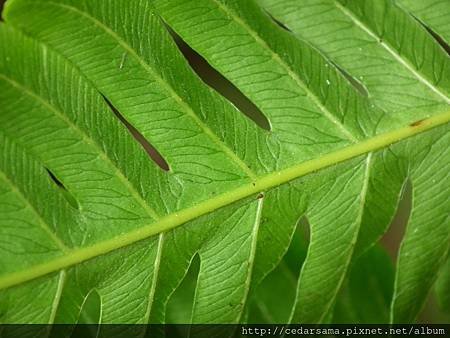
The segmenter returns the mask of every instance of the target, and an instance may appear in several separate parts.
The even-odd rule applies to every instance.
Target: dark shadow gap
[[[167,30],[170,34],[178,48],[196,74],[200,77],[202,81],[215,90],[233,104],[236,108],[250,119],[261,128],[267,131],[271,131],[271,126],[269,120],[259,108],[248,98],[230,81],[208,63],[209,62],[193,49],[175,32],[170,28],[167,24],[163,23]]]
[[[76,199],[71,193],[57,177],[47,168],[45,168],[46,171],[50,178],[55,184],[64,197],[71,206],[76,209],[79,209],[79,205]]]
[[[409,219],[412,208],[412,182],[408,179],[405,183],[402,189],[402,193],[400,198],[396,212],[388,229],[384,235],[381,239],[381,243],[383,247],[387,250],[394,262],[396,262],[398,255],[401,243],[404,236]]]
[[[98,324],[100,320],[101,306],[101,300],[100,296],[96,290],[92,290],[88,295],[83,303],[77,324]]]
[[[101,305],[101,298],[97,291],[98,290],[93,290],[86,296],[80,309],[79,316],[75,324],[55,325],[51,326],[49,338],[59,338],[63,337],[68,338],[76,338],[80,337],[87,338],[97,338],[100,328],[99,321],[100,323]]]
[[[446,52],[450,57],[450,47],[446,41],[438,34],[435,32],[429,27],[421,20],[417,17],[411,14],[410,14],[421,26],[425,28],[425,29],[434,39]]]
[[[157,150],[156,148],[152,146],[149,142],[134,126],[129,123],[113,105],[106,97],[106,96],[102,94],[103,98],[111,110],[114,114],[124,126],[128,129],[131,134],[135,139],[141,145],[153,162],[157,164],[162,170],[166,171],[170,171],[170,167],[168,163],[164,158]]]
[[[412,182],[408,179],[405,183],[402,190],[402,194],[399,201],[396,213],[394,216],[390,226],[382,238],[380,244],[386,249],[395,265],[397,262],[398,256],[400,252],[400,247],[407,228],[412,209],[413,193]],[[436,297],[435,293],[430,292],[422,308],[417,317],[417,322],[420,323],[436,324],[440,323],[438,318],[443,315],[438,309]],[[440,320],[444,320],[445,316]]]
[[[396,265],[400,251],[401,244],[405,234],[412,211],[413,193],[412,182],[408,179],[405,183],[402,189],[402,194],[399,201],[396,213],[394,216],[390,226],[382,238],[380,244],[386,249],[394,263]],[[435,293],[430,292],[421,310],[417,316],[417,323],[439,324],[439,316],[442,316],[438,309],[436,297]]]
[[[329,62],[333,64],[338,70],[350,83],[360,94],[366,97],[370,96],[367,90],[364,85],[355,78],[352,76],[345,70],[331,60],[327,58]],[[269,12],[265,11],[266,13],[271,19],[276,24],[283,29],[291,33],[293,33],[292,32],[287,26],[272,15]]]
[[[285,30],[291,33],[293,32],[284,24],[284,23],[280,21],[276,18],[270,13],[266,10],[264,8],[264,12],[270,17],[270,19],[280,27]]]
[[[74,328],[70,338],[75,338],[79,337],[88,338],[97,338],[98,336],[100,318],[101,308],[101,298],[96,290],[92,290],[83,302],[78,321]]]
[[[200,270],[200,257],[198,253],[193,256],[188,269],[182,281],[170,297],[167,303],[166,314],[166,321],[175,324],[186,324],[190,323],[192,314],[194,297],[197,284],[198,275]]]
[[[446,52],[450,57],[450,47],[443,38],[432,30],[427,26],[425,26],[422,22],[423,27],[431,34],[436,41]]]
[[[365,97],[369,97],[369,93],[365,86],[358,80],[347,72],[347,71],[331,60],[328,61],[336,67],[336,68],[349,82],[361,95]]]
[[[301,268],[306,257],[310,242],[311,226],[308,219],[306,215],[303,215],[299,220],[296,227],[289,249],[286,253],[284,259],[292,272],[298,276],[300,275]]]
[[[263,324],[284,323],[288,322],[290,317],[291,311],[296,295],[297,285],[300,271],[306,257],[309,244],[310,228],[309,223],[306,216],[302,216],[298,222],[286,252],[278,264],[262,281],[255,289],[252,293],[249,303],[247,307],[248,315],[247,321],[251,324]]]
[[[3,13],[5,2],[7,0],[0,0],[0,22],[4,22]]]

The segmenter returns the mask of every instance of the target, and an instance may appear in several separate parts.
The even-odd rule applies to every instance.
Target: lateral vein
[[[155,210],[147,204],[125,176],[110,159],[100,147],[94,142],[76,125],[71,121],[61,112],[40,96],[35,93],[28,88],[4,75],[0,73],[0,78],[2,78],[8,82],[14,87],[38,102],[54,114],[70,127],[73,130],[79,134],[83,140],[85,142],[91,146],[97,151],[100,158],[111,165],[114,169],[116,176],[129,191],[138,203],[139,203],[152,219],[157,220],[160,218]]]
[[[150,74],[162,87],[166,89],[170,96],[176,101],[178,105],[182,107],[187,114],[207,136],[210,140],[218,146],[249,178],[254,179],[256,178],[256,174],[249,168],[247,164],[238,157],[196,114],[189,105],[184,102],[184,101],[173,88],[142,59],[133,48],[124,41],[119,35],[97,19],[86,13],[72,6],[60,4],[61,3],[47,2],[50,4],[64,8],[83,16],[90,20],[118,42],[120,46],[126,50],[132,57],[136,59],[146,72]]]
[[[329,167],[364,154],[378,150],[405,139],[450,122],[450,111],[425,119],[419,125],[409,125],[396,130],[384,133],[327,154],[321,157],[304,162],[285,169],[262,176],[252,183],[246,184],[189,208],[184,209],[163,217],[154,223],[141,227],[130,232],[96,244],[88,247],[74,249],[64,256],[59,257],[45,263],[33,266],[28,269],[16,272],[0,277],[0,290],[13,286],[80,263],[87,260],[100,256],[177,227],[189,221],[216,210],[227,205],[275,187],[324,168]]]
[[[0,179],[4,180],[11,188],[13,191],[31,211],[36,217],[39,224],[41,228],[50,238],[57,246],[63,253],[68,253],[70,249],[58,238],[52,230],[50,226],[45,222],[41,216],[33,206],[28,199],[26,199],[24,195],[10,179],[5,175],[3,171],[0,170]]]
[[[368,27],[346,8],[339,3],[335,1],[336,7],[345,15],[357,26],[365,32],[372,38],[374,39],[385,49],[403,66],[409,71],[421,82],[429,88],[436,94],[440,97],[448,104],[450,104],[450,97],[444,93],[421,74],[406,60],[388,44],[384,41],[380,41],[379,37]]]
[[[323,114],[323,116],[333,123],[345,136],[350,141],[354,143],[358,143],[358,140],[336,117],[322,104],[317,96],[309,89],[295,72],[291,68],[263,39],[259,37],[260,36],[240,18],[229,10],[228,8],[217,0],[212,0],[218,7],[220,9],[228,15],[236,22],[240,25],[252,36],[255,41],[265,49],[269,51],[272,57],[287,73],[301,89],[305,91],[307,95],[320,110]]]

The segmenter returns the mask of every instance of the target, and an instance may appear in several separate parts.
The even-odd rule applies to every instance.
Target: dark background
[[[6,0],[0,0],[0,11],[2,11],[3,7],[4,4]]]

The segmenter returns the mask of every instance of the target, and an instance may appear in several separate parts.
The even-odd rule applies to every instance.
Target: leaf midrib
[[[450,122],[450,111],[423,120],[418,124],[410,125],[388,132],[373,137],[329,153],[321,157],[304,162],[285,169],[261,176],[251,183],[246,184],[191,207],[179,211],[162,217],[156,222],[108,240],[83,248],[73,249],[65,255],[41,264],[33,266],[28,269],[9,274],[0,278],[0,290],[46,275],[97,257],[175,228],[185,223],[242,199],[273,188],[308,174],[388,146],[392,144],[439,126]]]
[[[128,179],[123,174],[117,166],[109,158],[100,146],[89,138],[87,134],[70,121],[67,117],[43,98],[22,84],[0,73],[0,78],[10,83],[14,88],[21,89],[28,95],[53,113],[78,134],[79,134],[84,141],[95,149],[103,160],[111,165],[114,169],[115,175],[130,192],[131,194],[143,208],[148,215],[153,219],[157,221],[161,218],[156,210],[148,205],[136,190]],[[3,177],[10,184],[12,188],[33,212],[37,218],[40,226],[49,236],[53,243],[55,243],[64,255],[71,255],[75,250],[70,249],[51,231],[49,226],[22,193],[4,174],[0,171],[0,177]],[[164,234],[161,233],[159,237],[157,255],[155,259],[154,269],[155,277],[159,272],[161,257],[162,244],[164,240]],[[156,277],[152,283],[150,291],[150,297],[151,301],[148,303],[145,318],[149,318],[153,300],[153,296],[156,289]],[[57,307],[59,296],[57,296],[52,307]],[[58,282],[58,291],[60,284]]]

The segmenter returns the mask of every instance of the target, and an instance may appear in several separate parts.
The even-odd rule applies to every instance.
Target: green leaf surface
[[[450,260],[448,257],[446,262],[443,266],[437,281],[436,282],[436,291],[440,307],[443,312],[450,314]]]
[[[445,52],[416,20],[390,0],[350,1],[309,0],[302,2],[301,7],[296,0],[259,0],[271,14],[292,30],[295,35],[311,43],[357,82],[366,89],[373,102],[384,110],[416,117],[438,110],[450,103],[448,94],[450,86],[448,56]]]
[[[184,278],[195,256],[200,258],[190,321],[194,323],[244,323],[248,300],[263,279],[278,266],[288,249],[300,218],[306,216],[311,227],[307,257],[297,261],[299,276],[295,282],[295,298],[286,320],[314,324],[328,319],[355,252],[364,252],[380,238],[393,218],[404,181],[413,182],[413,209],[398,259],[391,316],[393,322],[412,322],[424,302],[449,249],[450,141],[449,56],[419,23],[390,1],[345,2],[307,1],[260,1],[274,17],[287,23],[293,34],[279,27],[257,2],[232,0],[57,0],[8,0],[0,27],[0,304],[0,323],[77,323],[86,300],[93,294],[100,300],[99,323],[166,323],[166,305]],[[271,129],[265,131],[197,76],[177,47],[168,27],[221,73],[267,117]],[[153,160],[155,150],[163,157],[168,168]],[[322,26],[313,33],[308,30],[308,19]],[[342,21],[318,20],[314,15],[337,17]],[[355,87],[355,79],[365,86],[368,96]],[[100,327],[99,336],[108,336],[107,327]],[[398,36],[399,29],[408,36],[403,40]]]
[[[396,0],[399,6],[410,12],[413,16],[417,18],[447,42],[447,45],[450,41],[450,2],[447,0],[426,0],[422,1],[406,0]]]
[[[300,268],[306,257],[308,246],[308,237],[306,220],[302,218],[293,236],[288,250],[282,260],[272,272],[267,276],[264,279],[252,294],[247,311],[247,322],[252,323],[259,324],[263,323],[270,324],[278,323],[282,324],[288,322],[290,315],[290,310],[294,302],[296,289],[296,281],[299,275]]]
[[[369,324],[385,323],[389,321],[389,305],[392,297],[394,276],[394,267],[391,259],[384,249],[379,246],[375,246],[355,261],[350,270],[346,284],[342,291],[338,297],[334,310],[334,315],[333,322],[346,324],[346,323]]]

